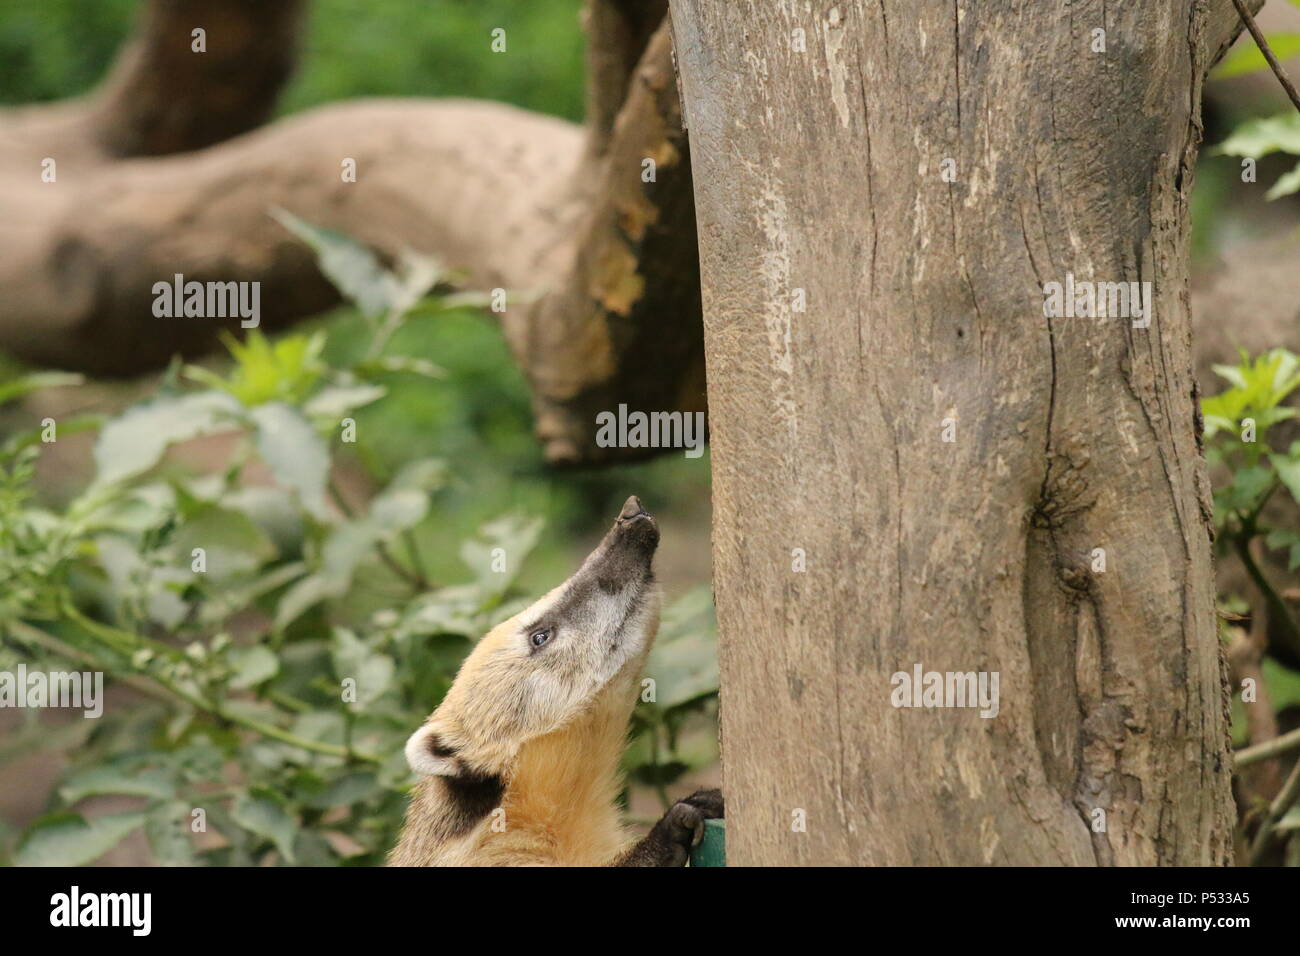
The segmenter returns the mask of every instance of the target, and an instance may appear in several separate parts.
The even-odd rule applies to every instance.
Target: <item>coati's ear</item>
[[[439,734],[439,725],[430,721],[417,730],[408,740],[405,746],[405,754],[409,765],[416,773],[428,775],[454,776],[460,774],[462,767],[456,757],[456,750],[445,742]]]

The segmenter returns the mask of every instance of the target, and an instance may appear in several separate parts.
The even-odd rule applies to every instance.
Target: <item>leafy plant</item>
[[[1281,404],[1300,384],[1300,359],[1285,349],[1275,349],[1252,360],[1243,351],[1238,366],[1214,365],[1214,371],[1230,383],[1230,388],[1202,402],[1208,461],[1229,467],[1232,480],[1215,490],[1215,511],[1219,534],[1230,540],[1259,533],[1259,515],[1269,497],[1281,486],[1300,502],[1300,443],[1293,444],[1286,453],[1273,452],[1266,440],[1271,427],[1296,417],[1297,409]]]
[[[132,833],[143,832],[156,862],[170,864],[370,864],[379,862],[396,837],[411,780],[401,746],[442,696],[474,639],[529,600],[517,578],[542,536],[542,520],[514,508],[483,524],[459,549],[469,580],[439,585],[412,532],[439,517],[434,503],[455,479],[455,469],[439,457],[408,459],[365,504],[349,500],[334,478],[353,414],[387,400],[393,375],[439,375],[425,360],[395,353],[392,344],[411,313],[436,314],[465,297],[425,296],[444,275],[434,262],[409,254],[391,271],[353,241],[282,214],[280,220],[317,249],[322,269],[358,307],[367,336],[353,363],[331,363],[320,332],[227,342],[233,363],[228,374],[191,366],[165,380],[163,390],[102,423],[94,449],[95,478],[59,510],[37,504],[32,485],[42,443],[39,430],[13,436],[0,450],[0,654],[48,669],[95,670],[139,693],[144,703],[53,734],[29,711],[29,727],[14,736],[13,752],[51,743],[77,755],[48,814],[6,841],[15,862],[86,864]],[[717,685],[711,604],[702,590],[669,608],[651,669],[658,692],[639,709],[628,765],[634,779],[661,787],[689,767],[715,759],[707,746],[680,752],[681,728],[713,707]],[[182,470],[169,452],[180,443],[221,434],[231,450],[221,469],[195,475]],[[101,795],[127,795],[143,801],[139,811],[89,819],[74,811],[80,800]],[[33,377],[3,386],[0,396],[15,398],[52,381]],[[494,570],[490,555],[503,547],[508,571]]]
[[[1240,125],[1225,141],[1210,152],[1258,160],[1277,151],[1300,156],[1300,114],[1290,109],[1283,113],[1267,117],[1251,119]],[[1246,37],[1215,67],[1214,78],[1225,79],[1271,69],[1268,62],[1255,43]],[[1273,32],[1264,37],[1275,56],[1282,61],[1300,53],[1300,32]],[[1271,186],[1265,198],[1271,200],[1300,191],[1300,163]],[[1289,0],[1293,6],[1300,6],[1300,0]]]
[[[1229,383],[1228,389],[1203,401],[1207,460],[1223,469],[1227,480],[1217,483],[1213,496],[1217,547],[1236,554],[1266,602],[1269,618],[1276,622],[1293,659],[1300,659],[1300,634],[1291,611],[1255,558],[1254,543],[1259,540],[1268,548],[1285,552],[1288,570],[1300,569],[1300,534],[1294,527],[1270,526],[1264,518],[1265,508],[1279,491],[1288,496],[1291,505],[1284,512],[1293,515],[1300,502],[1300,441],[1294,441],[1282,452],[1270,438],[1277,426],[1297,417],[1297,409],[1283,404],[1300,385],[1300,359],[1286,349],[1275,349],[1252,359],[1243,351],[1236,366],[1215,366],[1214,371]],[[1270,690],[1278,689],[1277,701],[1289,699],[1287,671],[1279,665],[1267,672]],[[1240,596],[1228,595],[1228,600],[1240,603]]]

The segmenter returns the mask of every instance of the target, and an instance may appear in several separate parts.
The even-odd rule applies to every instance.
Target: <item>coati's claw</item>
[[[724,819],[724,800],[720,789],[700,789],[683,801],[700,810],[704,819]]]

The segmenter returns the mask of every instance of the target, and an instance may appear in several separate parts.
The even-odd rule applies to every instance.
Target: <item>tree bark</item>
[[[124,52],[99,93],[92,115],[93,135],[110,156],[159,155],[206,147],[260,126],[271,116],[282,88],[294,70],[304,1],[298,0],[157,0],[145,7],[139,36]],[[203,52],[194,51],[194,30],[204,30]]]
[[[505,331],[516,359],[531,383],[537,431],[548,460],[558,464],[594,463],[652,453],[656,450],[596,446],[596,415],[626,402],[633,410],[703,412],[706,406],[698,260],[689,158],[673,67],[670,29],[665,21],[650,38],[627,84],[627,94],[606,138],[600,135],[603,115],[598,108],[590,127],[589,149],[574,178],[573,189],[584,198],[584,209],[573,235],[556,240],[562,256],[545,294],[533,308],[506,315]]]
[[[92,94],[57,104],[3,109],[0,116],[6,135],[1,159],[9,159],[19,167],[47,156],[70,159],[85,170],[112,159],[166,154],[203,148],[256,128],[268,119],[295,65],[304,0],[152,0],[141,7],[136,35],[123,47],[107,77]],[[194,50],[193,30],[205,30],[203,52]]]
[[[729,861],[738,864],[1223,864],[1232,853],[1223,661],[1215,627],[1209,496],[1191,365],[1186,233],[1203,75],[1237,28],[1228,0],[1088,4],[1065,17],[1053,3],[846,2],[816,5],[735,0],[671,0],[695,180],[713,452],[715,590],[721,630],[722,727]],[[894,708],[892,675],[923,671],[999,673],[1000,709],[990,720],[967,708]],[[1153,283],[1153,320],[1045,317],[1044,284],[1077,280]],[[1093,28],[1105,29],[1106,53],[1092,53]]]

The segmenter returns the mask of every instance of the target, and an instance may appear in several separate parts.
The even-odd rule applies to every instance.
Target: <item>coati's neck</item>
[[[502,801],[507,831],[489,834],[489,843],[518,828],[529,832],[553,850],[556,862],[568,865],[602,865],[616,857],[626,841],[616,802],[622,785],[621,758],[626,745],[628,722],[636,700],[633,679],[621,676],[610,683],[582,718],[562,729],[527,743],[521,750]]]
[[[510,765],[499,776],[463,777],[424,777],[416,784],[402,837],[389,862],[403,866],[455,865],[534,862],[545,865],[603,865],[614,861],[627,841],[615,803],[622,783],[620,763],[643,660],[634,660],[612,679],[582,716],[561,729],[525,743]]]

